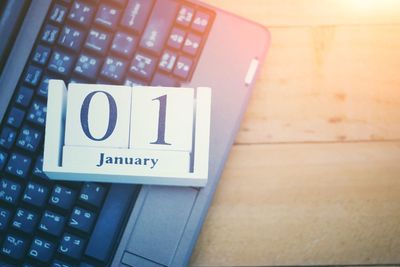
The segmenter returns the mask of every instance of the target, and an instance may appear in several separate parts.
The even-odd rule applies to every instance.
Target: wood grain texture
[[[400,263],[400,178],[400,142],[375,143],[246,145],[235,146],[230,157],[192,259],[192,266],[249,266],[315,264],[377,264]]]
[[[234,266],[364,264],[400,264],[400,111],[400,0],[206,0],[206,2],[253,20],[268,27],[272,37],[271,46],[234,147],[229,159],[192,259],[191,266]]]
[[[400,140],[400,77],[399,73],[400,63],[400,25],[390,26],[382,26],[301,27],[297,28],[271,28],[272,40],[271,47],[239,134],[237,143],[309,142],[363,140]]]

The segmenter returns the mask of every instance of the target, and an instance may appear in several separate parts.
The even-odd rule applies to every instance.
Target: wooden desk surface
[[[191,266],[231,266],[367,264],[400,264],[400,0],[205,0],[214,5],[251,19],[269,27],[272,37],[272,43],[235,145],[232,151],[191,261]]]

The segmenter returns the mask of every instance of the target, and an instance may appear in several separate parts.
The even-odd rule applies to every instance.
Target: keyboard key
[[[180,84],[179,83],[175,78],[168,76],[162,73],[157,72],[154,76],[152,82],[151,81],[151,86],[156,86],[173,87],[179,87]]]
[[[138,188],[134,185],[112,184],[102,209],[100,213],[85,251],[85,254],[98,260],[104,262],[109,258],[116,242],[124,220],[124,216],[129,210],[132,199]]]
[[[143,79],[148,80],[150,79],[155,69],[157,63],[157,59],[150,56],[148,56],[140,52],[136,53],[132,61],[130,68],[130,72]]]
[[[75,28],[69,26],[65,26],[62,31],[59,39],[58,42],[59,45],[68,49],[70,49],[76,52],[81,48],[81,45],[84,39],[84,32]]]
[[[182,56],[180,56],[177,62],[173,73],[177,76],[185,80],[186,79],[187,79],[191,70],[193,63],[193,62],[190,58]]]
[[[78,59],[75,67],[74,70],[75,73],[83,77],[93,80],[95,80],[97,76],[98,71],[100,67],[101,63],[99,59],[88,55],[82,54],[81,54]]]
[[[69,83],[82,83],[86,84],[89,83],[85,80],[78,77],[72,77],[69,81]]]
[[[206,13],[201,11],[197,11],[195,16],[191,25],[191,28],[202,33],[204,33],[206,30],[210,22],[210,15]]]
[[[94,183],[86,182],[88,183],[84,183],[80,192],[79,198],[81,202],[87,203],[96,207],[100,207],[101,204],[104,198],[106,191],[106,189],[101,185]]]
[[[2,253],[16,260],[18,260],[22,259],[25,255],[28,244],[28,242],[24,239],[13,234],[8,234],[4,240],[1,250]]]
[[[17,183],[10,180],[4,178],[0,180],[0,200],[15,205],[19,197],[21,189],[21,185]]]
[[[0,146],[1,146],[7,149],[10,149],[14,143],[16,138],[16,132],[10,128],[8,127],[4,127],[1,132],[0,137]]]
[[[165,0],[163,1],[157,1],[154,6],[153,10],[143,34],[140,43],[140,47],[149,51],[157,55],[160,54],[167,39],[169,35],[169,31],[175,19],[175,16],[178,10],[178,3],[174,1],[170,0]]]
[[[111,47],[111,51],[112,51],[117,54],[123,56],[127,58],[131,58],[133,54],[138,41],[136,37],[127,34],[122,32],[117,32],[113,40]]]
[[[29,182],[25,189],[24,193],[22,197],[22,201],[37,207],[43,207],[46,201],[49,190],[47,187],[33,182]]]
[[[15,107],[13,107],[9,113],[6,120],[7,124],[16,128],[19,128],[21,125],[25,115],[25,111]]]
[[[111,34],[99,30],[93,29],[89,31],[84,47],[88,49],[98,53],[102,55],[105,55],[110,44],[111,40]]]
[[[6,163],[8,157],[8,153],[4,152],[0,150],[0,172],[3,169]]]
[[[12,222],[12,226],[16,229],[20,230],[28,234],[33,232],[36,226],[38,219],[38,218],[37,214],[31,211],[29,211],[25,209],[19,208],[16,212],[14,218]]]
[[[18,147],[29,151],[34,152],[36,151],[42,139],[43,135],[43,133],[28,126],[24,126],[21,130],[16,143]]]
[[[31,101],[34,91],[28,87],[22,86],[17,93],[15,102],[19,104],[24,107],[28,107]]]
[[[75,191],[66,187],[58,185],[56,185],[53,190],[52,194],[50,198],[49,203],[53,205],[62,209],[67,210],[71,209],[74,202],[75,201],[76,193]]]
[[[85,245],[85,240],[74,235],[67,233],[65,233],[62,239],[58,248],[58,252],[71,258],[76,259],[80,259],[81,256]],[[103,242],[99,240],[98,240],[98,242]]]
[[[50,14],[49,17],[51,21],[59,24],[63,24],[64,20],[65,20],[68,9],[62,5],[56,4],[55,4],[52,9]]]
[[[27,116],[27,120],[40,126],[45,126],[45,122],[47,110],[47,106],[44,104],[38,101],[34,101],[31,106],[28,112]]]
[[[154,2],[154,0],[129,0],[128,4],[124,10],[123,16],[121,20],[121,25],[126,27],[134,31],[138,34],[142,32]]]
[[[53,79],[50,76],[46,75],[44,75],[40,84],[37,91],[37,94],[42,97],[47,98],[48,94],[48,84],[50,79]]]
[[[6,230],[8,224],[11,218],[11,212],[7,209],[0,207],[0,231]]]
[[[182,46],[185,39],[186,33],[184,30],[177,28],[173,28],[170,34],[168,39],[167,44],[170,47],[179,50]]]
[[[40,65],[44,66],[47,62],[49,58],[51,53],[51,49],[48,47],[42,45],[38,45],[36,48],[32,58],[32,61]]]
[[[65,76],[69,74],[71,70],[74,63],[74,57],[68,54],[61,52],[55,51],[52,55],[48,67],[49,70],[55,73]]]
[[[5,169],[7,173],[23,178],[26,178],[31,164],[31,158],[18,153],[12,153],[8,162]]]
[[[95,220],[95,214],[92,212],[79,207],[75,207],[72,212],[72,214],[68,223],[70,227],[86,233],[89,233],[92,228],[93,224]]]
[[[44,28],[43,32],[42,33],[41,40],[46,43],[51,45],[54,44],[58,36],[59,32],[59,28],[53,25],[49,24],[47,24]]]
[[[196,55],[200,47],[201,42],[201,38],[200,36],[195,34],[189,33],[184,43],[182,51],[194,56],[195,55]]]
[[[70,264],[60,260],[57,259],[53,261],[51,267],[74,267],[77,265]]]
[[[115,58],[109,57],[107,57],[107,58],[103,65],[101,72],[101,76],[110,80],[117,82],[121,82],[125,73],[127,67],[127,63],[124,61]]]
[[[38,228],[42,231],[55,236],[60,236],[63,230],[65,223],[65,217],[62,216],[53,212],[46,210],[43,214]]]
[[[36,159],[36,161],[33,169],[32,172],[34,175],[43,179],[48,179],[47,175],[43,172],[43,156],[38,156]]]
[[[176,19],[176,23],[180,25],[185,27],[189,26],[193,18],[194,14],[194,9],[185,5],[181,7],[178,13],[178,15]]]
[[[24,78],[24,82],[32,86],[37,86],[41,78],[42,73],[42,69],[31,65],[32,66],[29,66],[25,74]]]
[[[69,13],[68,18],[70,21],[74,22],[83,26],[87,26],[90,24],[93,17],[96,8],[82,1],[78,0],[75,0],[73,4]]]
[[[119,20],[120,14],[121,16],[121,12],[120,10],[110,6],[103,4],[101,4],[98,9],[94,22],[99,25],[107,28],[111,30],[115,30],[115,28]]]
[[[46,240],[39,237],[35,237],[33,241],[29,250],[29,256],[34,259],[44,263],[49,262],[52,257],[53,254],[55,249],[55,245],[51,242]]]
[[[115,82],[110,81],[105,79],[100,78],[96,80],[96,84],[109,85],[115,85]]]
[[[173,69],[178,56],[177,53],[170,51],[166,50],[161,57],[159,64],[159,69],[160,69],[167,72],[172,72]]]
[[[127,77],[125,80],[124,85],[131,86],[143,86],[147,85],[147,83],[138,79],[137,79],[133,77]]]

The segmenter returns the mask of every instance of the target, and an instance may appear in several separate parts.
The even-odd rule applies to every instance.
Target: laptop
[[[269,43],[269,32],[261,26],[202,2],[186,0],[2,0],[0,6],[0,245],[0,266],[125,266],[140,267],[187,266],[240,123]],[[48,80],[53,78],[71,82],[164,86],[209,87],[213,89],[211,116],[209,179],[205,187],[182,187],[129,184],[59,181],[52,181],[42,172],[44,132]]]

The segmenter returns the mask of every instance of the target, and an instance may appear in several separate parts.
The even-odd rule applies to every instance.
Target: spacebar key
[[[87,255],[103,262],[108,260],[117,240],[118,235],[121,230],[122,224],[130,206],[133,200],[133,197],[139,186],[120,184],[112,184],[99,216],[96,224],[89,241],[85,253]]]
[[[177,1],[169,0],[158,0],[155,4],[152,12],[140,41],[140,47],[154,53],[155,54],[159,55],[165,43],[168,36],[170,30],[175,20],[176,15],[178,10],[178,5]]]

